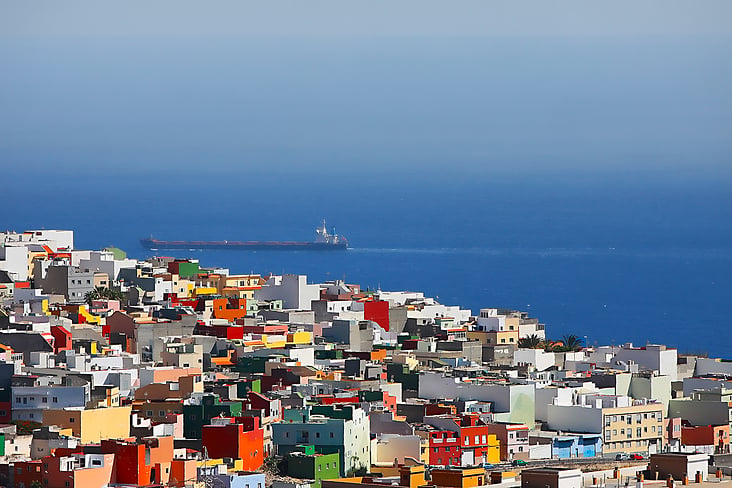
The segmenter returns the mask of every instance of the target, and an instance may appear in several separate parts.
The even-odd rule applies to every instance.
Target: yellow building
[[[76,408],[52,409],[43,412],[43,425],[56,425],[64,429],[71,429],[73,435],[79,438],[81,443],[97,443],[104,439],[115,439],[126,438],[130,436],[130,426],[131,406],[122,406],[106,408],[88,409],[84,410]]]
[[[603,421],[603,452],[607,454],[626,452],[661,452],[663,445],[663,403],[649,403],[632,406],[602,409]]]

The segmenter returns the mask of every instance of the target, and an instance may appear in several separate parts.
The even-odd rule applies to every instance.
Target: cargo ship
[[[348,242],[346,238],[335,233],[329,233],[324,219],[322,226],[316,229],[317,238],[314,242],[281,241],[169,241],[150,238],[141,239],[141,243],[144,247],[152,250],[169,249],[181,250],[210,249],[253,250],[293,250],[326,251],[344,250],[348,249]]]

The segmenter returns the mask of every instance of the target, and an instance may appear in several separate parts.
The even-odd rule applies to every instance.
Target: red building
[[[435,430],[429,432],[429,464],[436,466],[461,466],[461,453],[460,438],[457,433],[444,430]]]
[[[43,475],[42,460],[34,460],[32,461],[23,461],[15,462],[13,467],[14,485],[16,487],[24,486],[25,487],[31,487],[33,482],[38,482],[42,487]]]
[[[59,353],[60,351],[72,349],[72,335],[70,331],[60,325],[52,326],[51,325],[50,330],[51,334],[54,340],[53,345],[54,349],[54,353]]]
[[[477,415],[454,416],[450,415],[426,416],[424,422],[436,430],[429,431],[430,451],[430,464],[447,466],[451,465],[455,466],[470,465],[486,462],[491,458],[490,451],[498,446],[494,437],[490,435],[489,428]]]
[[[147,485],[153,483],[168,483],[171,465],[173,458],[173,437],[143,438],[139,443],[133,440],[101,440],[101,451],[105,453],[112,453],[116,455],[115,470],[116,482],[122,484],[128,484]]]
[[[255,417],[249,417],[251,424],[246,427],[252,427],[252,430],[245,430],[245,425],[238,423],[234,423],[232,418],[215,418],[212,425],[202,426],[202,443],[211,458],[226,458],[241,459],[243,463],[243,469],[247,471],[256,471],[262,466],[264,457],[264,430],[261,428],[259,418]]]

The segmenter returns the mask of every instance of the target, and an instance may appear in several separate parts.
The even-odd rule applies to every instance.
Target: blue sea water
[[[443,303],[477,310],[483,307],[508,307],[525,310],[545,323],[550,338],[572,333],[586,338],[590,344],[662,342],[683,352],[707,352],[712,356],[732,358],[729,346],[732,334],[729,306],[732,293],[732,197],[730,178],[654,173],[614,176],[607,174],[545,174],[538,176],[480,173],[458,177],[448,174],[370,174],[356,170],[328,174],[275,174],[217,172],[209,168],[200,172],[129,174],[109,170],[49,178],[30,177],[21,171],[6,171],[4,227],[20,231],[29,228],[74,228],[77,248],[123,247],[131,257],[143,258],[153,254],[139,245],[139,238],[152,235],[159,239],[312,240],[315,227],[323,217],[349,239],[353,248],[345,252],[315,253],[310,252],[168,251],[164,254],[198,258],[203,265],[229,267],[232,272],[279,273],[306,273],[312,281],[342,278],[374,289],[423,291]]]

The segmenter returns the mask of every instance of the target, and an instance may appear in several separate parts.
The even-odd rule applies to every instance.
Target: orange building
[[[116,457],[116,482],[121,484],[146,485],[156,483],[167,484],[170,479],[174,448],[173,437],[148,437],[138,443],[134,439],[126,440],[102,440],[101,445],[101,452],[114,453]]]
[[[256,471],[262,466],[264,457],[264,431],[261,427],[257,417],[252,417],[252,430],[246,430],[243,424],[234,423],[232,418],[220,418],[212,419],[213,424],[202,427],[202,444],[207,450],[210,458],[230,458],[242,460],[242,469],[248,471]]]
[[[430,472],[432,480],[432,484],[442,487],[459,488],[474,488],[487,484],[486,477],[486,472],[484,468],[464,468],[460,469],[432,469]]]

